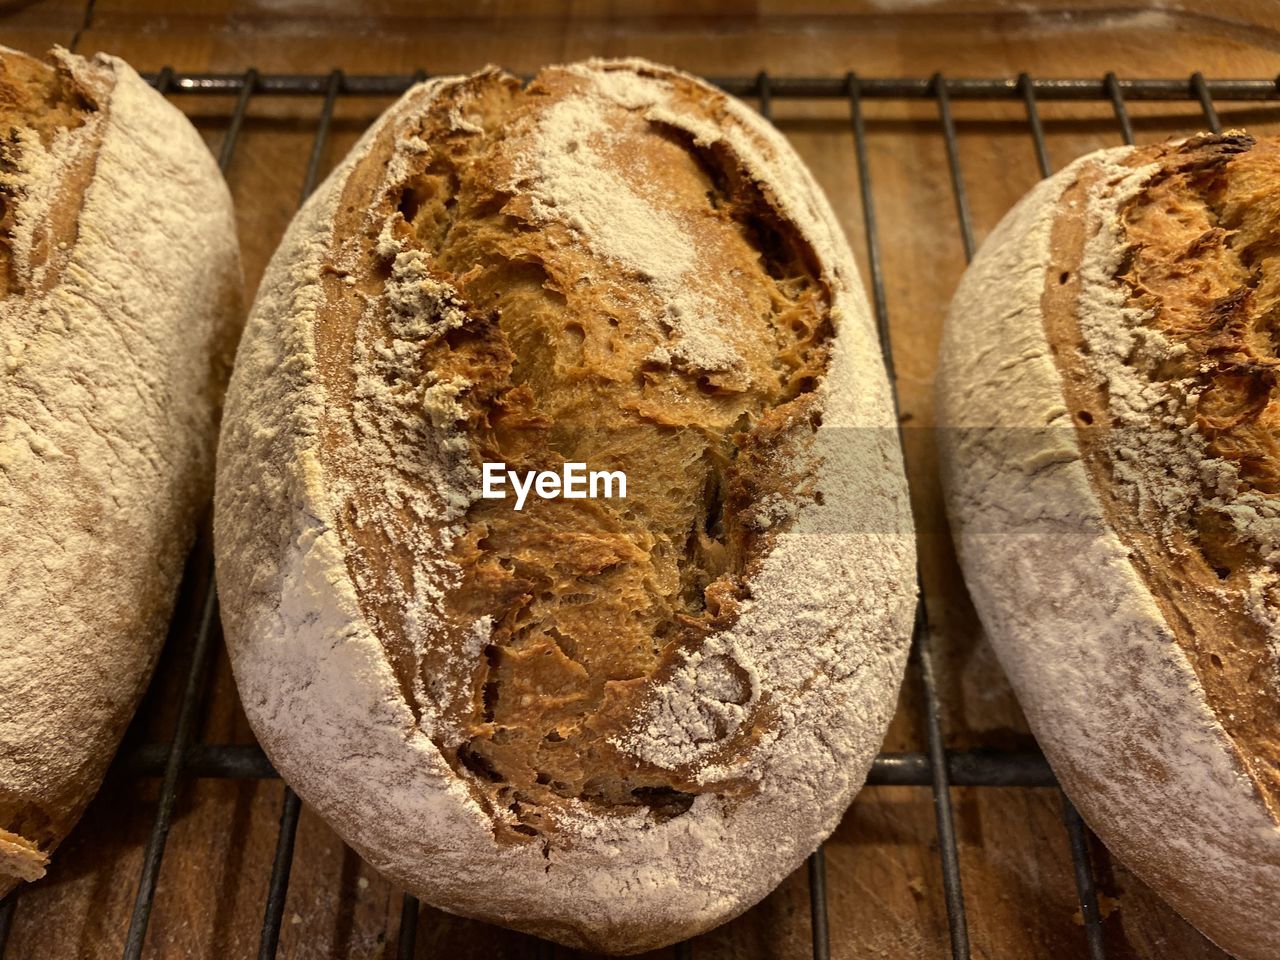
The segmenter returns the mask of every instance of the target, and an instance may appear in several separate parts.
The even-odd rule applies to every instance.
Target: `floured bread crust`
[[[241,303],[239,258],[229,195],[208,150],[190,124],[120,60],[103,56],[88,61],[55,49],[48,64],[0,48],[0,360],[0,578],[5,600],[0,606],[0,893],[43,874],[47,859],[96,790],[145,684],[163,639],[184,561],[210,490],[216,425]]]
[[[949,313],[938,382],[947,500],[971,594],[1033,725],[1067,791],[1105,843],[1213,940],[1245,960],[1272,956],[1280,931],[1274,906],[1280,899],[1280,709],[1280,647],[1276,640],[1274,519],[1274,386],[1280,153],[1274,143],[1232,134],[1091,154],[1038,186],[1002,221],[968,271]]]
[[[636,60],[546,68],[527,88],[497,70],[421,84],[393,106],[307,204],[274,258],[237,361],[221,449],[215,531],[224,622],[246,711],[266,749],[288,781],[373,863],[435,905],[592,949],[632,953],[692,935],[740,912],[765,894],[833,829],[879,746],[903,669],[914,596],[914,548],[891,404],[864,296],[846,244],[823,197],[782,138],[749,110],[690,77]],[[555,469],[570,460],[627,474],[627,500],[531,500],[524,510],[480,498],[480,462],[501,460],[514,469]]]

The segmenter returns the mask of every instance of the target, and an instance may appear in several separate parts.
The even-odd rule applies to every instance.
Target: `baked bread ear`
[[[185,557],[210,494],[219,402],[230,362],[243,294],[231,201],[213,159],[191,124],[120,60],[102,55],[90,61],[54,49],[48,64],[0,47],[0,513],[0,894],[43,874],[49,856],[94,794],[143,690],[164,637]]]
[[[1242,960],[1272,958],[1280,938],[1280,552],[1280,453],[1277,449],[1280,284],[1280,143],[1236,133],[1090,154],[1036,187],[995,229],[965,275],[947,318],[936,390],[947,502],[965,576],[979,614],[1042,745],[1069,796],[1108,847],[1211,939]]]
[[[852,255],[823,196],[784,139],[748,109],[694,78],[639,60],[548,67],[529,86],[498,70],[422,83],[391,108],[304,206],[272,260],[239,351],[221,440],[215,526],[224,628],[246,713],[277,770],[368,861],[433,905],[585,948],[624,954],[668,944],[731,918],[764,896],[832,831],[866,774],[896,703],[915,599],[913,536],[890,393]],[[626,474],[626,499],[482,499],[482,462],[559,472],[573,463]]]

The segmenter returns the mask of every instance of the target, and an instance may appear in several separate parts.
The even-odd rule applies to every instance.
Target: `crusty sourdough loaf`
[[[215,540],[225,630],[247,715],[278,770],[367,860],[433,904],[582,947],[628,953],[671,942],[734,916],[766,894],[832,830],[866,773],[896,701],[914,600],[914,544],[889,392],[856,267],[825,199],[782,137],[748,109],[695,79],[639,60],[547,68],[528,86],[497,70],[420,84],[387,112],[304,207],[272,260],[238,355],[220,447]],[[481,462],[527,470],[577,462],[627,475],[626,499],[482,500]]]
[[[1280,142],[1231,134],[1090,154],[1038,186],[998,226],[966,273],[947,321],[937,388],[948,506],[970,592],[1032,725],[1066,790],[1106,845],[1212,939],[1244,960],[1274,958],[1280,939],[1280,398]]]
[[[207,149],[189,122],[121,61],[105,56],[88,61],[55,49],[48,64],[0,47],[0,499],[0,893],[43,874],[50,852],[68,831],[96,790],[145,685],[165,632],[186,553],[211,491],[219,399],[228,374],[242,296],[238,253],[229,194]]]

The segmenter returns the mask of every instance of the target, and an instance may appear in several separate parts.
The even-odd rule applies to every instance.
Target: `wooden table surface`
[[[1159,11],[1098,1],[1072,4],[897,0],[789,4],[690,0],[629,5],[599,2],[441,3],[427,9],[406,0],[357,5],[323,0],[195,0],[176,10],[158,0],[55,0],[0,5],[0,42],[36,54],[55,43],[121,55],[141,70],[219,71],[393,73],[469,71],[492,61],[518,71],[591,55],[640,55],[706,74],[925,76],[940,70],[951,76],[1144,76],[1275,77],[1280,70],[1280,33],[1269,5],[1229,0],[1200,15],[1189,0],[1170,0]],[[1032,739],[966,598],[940,512],[930,408],[935,352],[944,308],[965,263],[935,103],[866,102],[871,167],[904,427],[949,747],[1028,748]],[[283,791],[280,781],[192,780],[181,789],[143,955],[154,958],[238,958],[256,955]],[[973,956],[990,960],[1062,960],[1086,955],[1058,793],[1051,789],[959,788],[953,791]],[[932,798],[926,787],[872,787],[862,793],[825,849],[833,957],[941,958],[949,955]],[[158,781],[132,777],[117,765],[86,817],[58,853],[47,879],[23,892],[17,906],[6,958],[119,957],[158,791]],[[303,808],[278,955],[291,958],[372,958],[394,955],[401,896]],[[255,97],[230,169],[250,290],[295,209],[320,106],[318,98]],[[978,241],[1039,175],[1022,103],[955,101],[959,154]],[[1109,958],[1205,960],[1224,957],[1094,843]],[[867,253],[846,103],[779,100],[774,114],[829,193],[865,270]],[[754,910],[695,942],[696,957],[796,958],[810,956],[808,885],[801,869]],[[538,941],[423,908],[417,943],[418,957],[493,958],[537,956]],[[1041,102],[1051,163],[1058,167],[1086,150],[1121,142],[1109,104]],[[169,738],[189,650],[171,643],[127,745]],[[220,649],[197,736],[207,743],[253,743]],[[1140,143],[1203,126],[1195,103],[1130,103]],[[332,167],[387,101],[344,97],[323,162]],[[886,749],[922,750],[919,677],[912,671]],[[224,135],[231,104],[226,98],[178,98],[216,150]],[[1274,133],[1280,125],[1277,105],[1219,104],[1224,123]]]

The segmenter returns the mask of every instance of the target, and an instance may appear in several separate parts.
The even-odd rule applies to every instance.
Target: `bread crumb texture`
[[[323,464],[342,501],[339,529],[363,611],[388,651],[408,700],[426,715],[441,752],[484,805],[501,837],[534,838],[554,828],[554,811],[570,800],[603,807],[645,806],[660,818],[686,811],[698,792],[754,789],[705,775],[720,754],[741,751],[769,721],[748,668],[729,655],[707,655],[696,668],[707,699],[695,717],[661,717],[697,748],[636,755],[633,720],[652,697],[655,683],[735,620],[751,571],[813,485],[814,385],[824,372],[831,333],[830,295],[808,243],[724,144],[699,146],[688,132],[650,119],[655,102],[725,123],[725,105],[644,75],[568,69],[545,70],[528,88],[494,72],[457,86],[391,131],[391,169],[357,170],[347,188],[336,233],[349,238],[334,268],[357,285],[335,284],[331,318],[318,336],[330,401]],[[533,500],[518,514],[509,501],[473,499],[476,469],[486,460],[520,470],[558,469],[564,461],[626,472],[627,499]],[[773,501],[784,520],[772,525],[756,508]]]
[[[1280,395],[1280,142],[1236,133],[1139,148],[1125,164],[1146,170],[1143,186],[1120,203],[1116,279],[1123,285],[1125,326],[1099,322],[1105,314],[1080,311],[1078,349],[1065,355],[1068,397],[1084,438],[1088,465],[1107,479],[1096,487],[1199,678],[1216,717],[1238,748],[1239,759],[1275,817],[1280,818]]]

